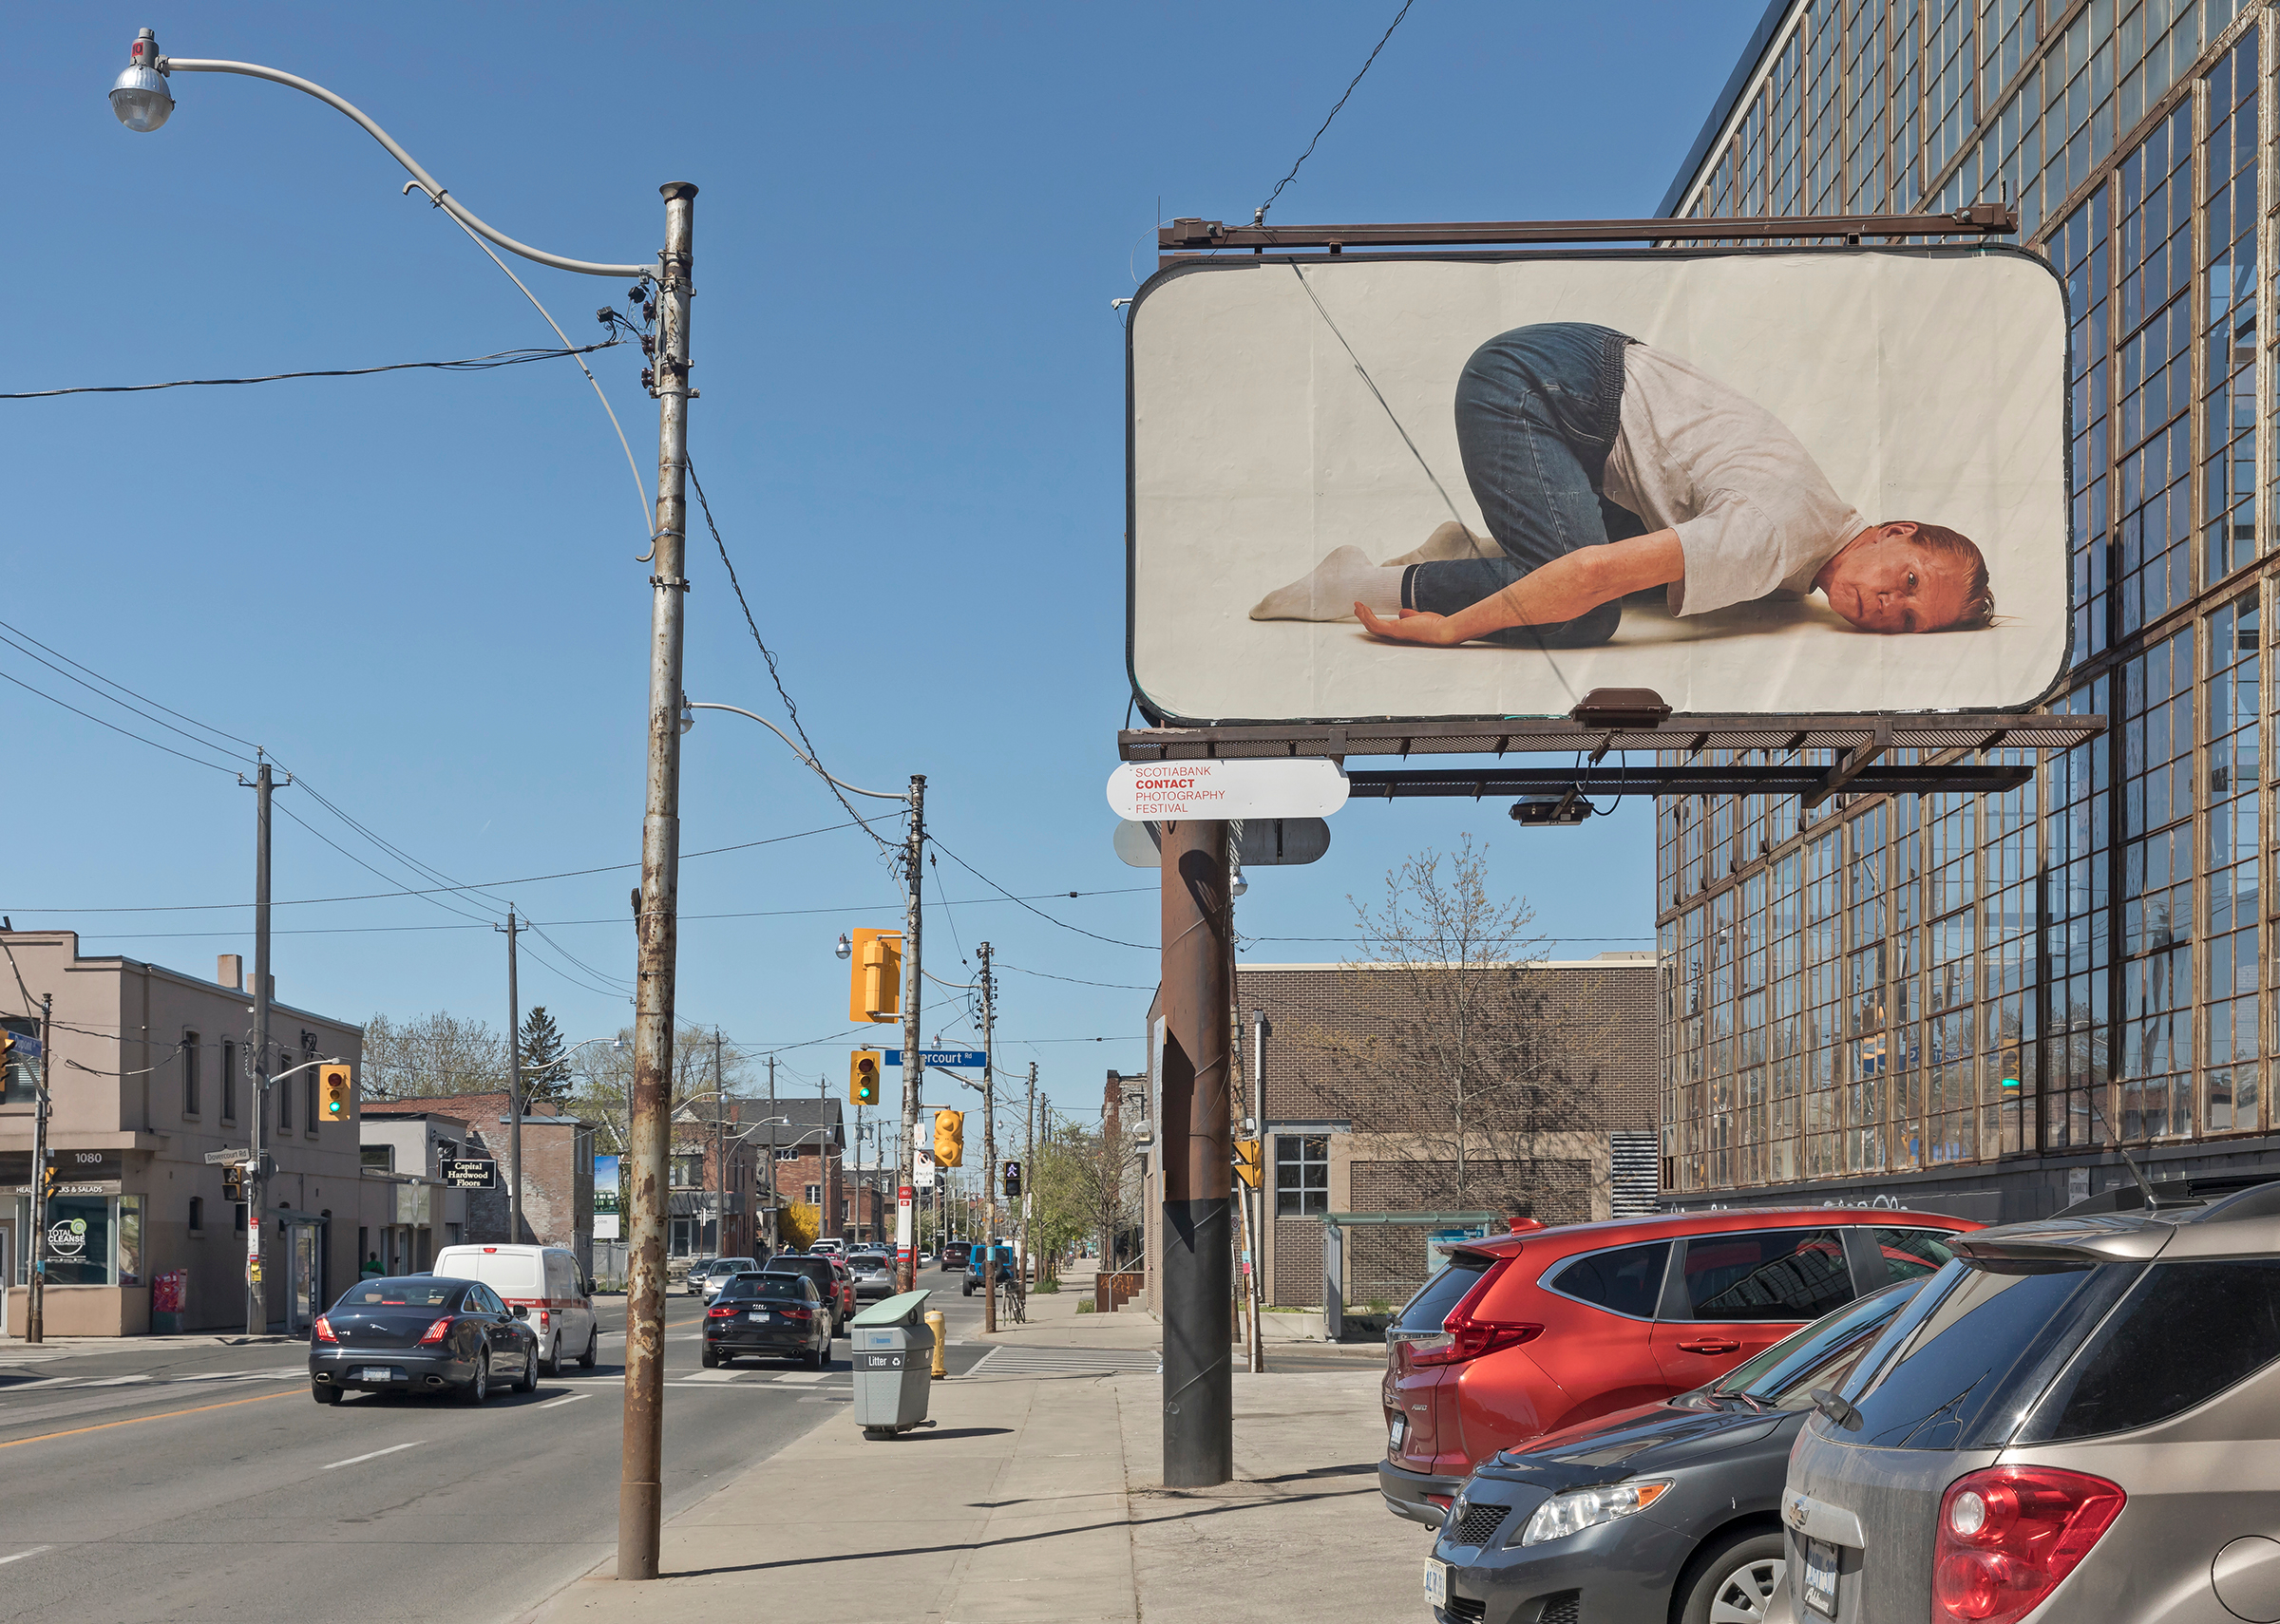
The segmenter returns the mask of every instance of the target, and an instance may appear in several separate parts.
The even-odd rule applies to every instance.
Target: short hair
[[[1963,606],[1957,616],[1940,630],[1967,630],[1987,627],[1995,615],[1995,602],[1985,559],[1976,544],[1959,532],[1943,526],[1920,521],[1909,521],[1914,524],[1917,541],[1926,548],[1968,568]]]

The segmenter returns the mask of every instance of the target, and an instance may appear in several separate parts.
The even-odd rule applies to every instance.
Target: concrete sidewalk
[[[1152,1375],[992,1375],[986,1363],[977,1373],[934,1384],[931,1409],[937,1425],[893,1441],[866,1441],[843,1410],[666,1524],[659,1581],[619,1585],[603,1566],[523,1615],[545,1623],[674,1624],[763,1611],[818,1623],[942,1619],[947,1624],[1137,1623],[1302,1615],[1319,1624],[1420,1616],[1419,1564],[1430,1536],[1384,1511],[1373,1476],[1382,1445],[1376,1370],[1234,1376],[1238,1482],[1208,1491],[1160,1488],[1161,1379]],[[1077,1315],[1069,1294],[1031,1298],[1032,1324],[980,1339],[1010,1348],[1154,1348],[1161,1330],[1143,1314]]]

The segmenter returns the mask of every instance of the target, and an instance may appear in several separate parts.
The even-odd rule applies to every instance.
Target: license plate
[[[368,1382],[383,1382],[400,1379],[392,1368],[385,1367],[365,1367],[359,1370],[357,1379]]]
[[[748,1311],[748,1319],[752,1322],[768,1322],[770,1318],[770,1312],[762,1311]]]
[[[1427,1558],[1424,1562],[1423,1577],[1423,1589],[1428,1601],[1435,1607],[1446,1608],[1448,1604],[1448,1564],[1436,1558]]]
[[[1401,1451],[1407,1429],[1406,1416],[1395,1415],[1389,1426],[1389,1453],[1397,1456]]]
[[[1831,1618],[1838,1616],[1837,1597],[1839,1555],[1836,1546],[1821,1540],[1808,1540],[1804,1567],[1803,1599],[1810,1609]]]

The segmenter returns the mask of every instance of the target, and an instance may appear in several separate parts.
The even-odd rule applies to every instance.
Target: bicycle
[[[1002,1293],[1001,1312],[1011,1324],[1025,1324],[1025,1290],[1018,1276],[1009,1272],[998,1276],[997,1282],[998,1289]]]

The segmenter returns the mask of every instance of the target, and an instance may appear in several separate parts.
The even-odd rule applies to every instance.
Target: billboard
[[[620,1194],[620,1156],[597,1154],[594,1158],[594,1239],[621,1239]]]
[[[2068,660],[2067,321],[2062,285],[2043,260],[2023,251],[1976,247],[1442,256],[1217,259],[1172,266],[1144,286],[1129,322],[1129,665],[1136,694],[1155,717],[1185,723],[1562,715],[1594,688],[1652,688],[1679,712],[1800,714],[2024,708],[2047,693]]]

